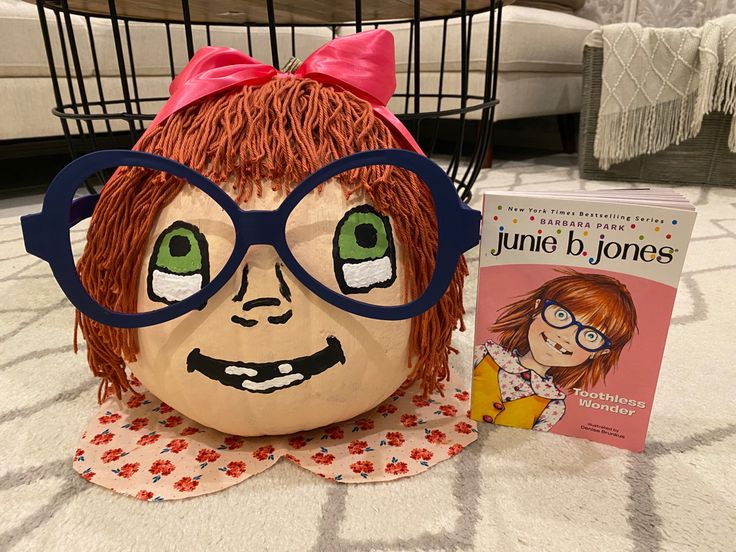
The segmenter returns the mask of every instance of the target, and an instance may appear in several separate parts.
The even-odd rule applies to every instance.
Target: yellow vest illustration
[[[527,397],[506,402],[502,400],[499,384],[499,366],[490,355],[486,354],[474,370],[473,383],[471,399],[471,418],[478,421],[486,421],[500,425],[531,429],[537,421],[551,400],[537,395]]]

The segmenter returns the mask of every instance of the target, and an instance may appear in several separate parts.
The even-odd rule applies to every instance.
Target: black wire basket
[[[167,98],[168,83],[201,45],[224,45],[236,47],[279,68],[293,57],[304,57],[317,46],[341,34],[376,28],[390,29],[396,38],[397,90],[389,106],[419,142],[425,153],[445,168],[463,200],[468,201],[491,140],[496,91],[502,0],[444,0],[440,1],[336,0],[326,3],[315,0],[234,0],[186,0],[147,4],[129,0],[40,0],[36,2],[56,101],[52,113],[59,118],[71,157],[106,147],[132,147]]]

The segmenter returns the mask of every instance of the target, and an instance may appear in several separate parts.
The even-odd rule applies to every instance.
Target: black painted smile
[[[262,363],[257,363],[236,361],[232,362],[208,357],[202,354],[199,348],[192,349],[187,358],[187,371],[191,373],[196,370],[206,376],[223,384],[240,390],[266,394],[282,389],[298,385],[323,372],[338,363],[345,364],[345,357],[340,342],[335,336],[326,337],[327,346],[314,354],[294,359]]]

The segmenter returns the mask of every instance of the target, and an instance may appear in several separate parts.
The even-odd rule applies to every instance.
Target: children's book
[[[593,192],[536,193],[532,192],[487,192],[484,197],[478,285],[471,417],[479,421],[580,437],[636,451],[643,450],[675,297],[696,214],[694,208],[685,198],[671,190],[628,189]]]

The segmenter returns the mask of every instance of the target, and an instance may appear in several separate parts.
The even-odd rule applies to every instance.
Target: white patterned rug
[[[480,440],[458,456],[416,477],[389,483],[346,485],[322,480],[286,462],[223,492],[194,499],[162,503],[141,503],[86,482],[71,469],[71,458],[80,433],[95,409],[96,386],[82,357],[71,354],[73,312],[54,281],[46,265],[24,254],[17,218],[0,218],[0,458],[0,550],[249,550],[618,550],[735,550],[736,484],[732,471],[736,442],[736,422],[732,393],[736,385],[736,313],[736,189],[684,187],[679,189],[697,205],[699,216],[678,296],[645,454],[632,454],[611,447],[556,435],[504,428],[480,427]],[[500,162],[492,171],[484,171],[475,188],[554,190],[629,186],[578,180],[575,158],[552,156],[538,159]],[[461,353],[453,363],[467,377],[469,373],[475,280],[466,287],[469,332],[455,336]],[[470,255],[473,270],[478,257]]]

